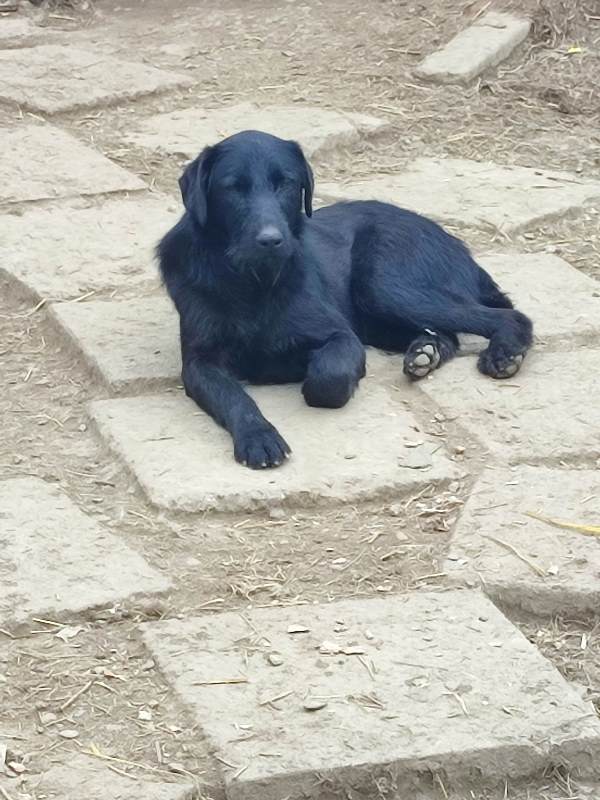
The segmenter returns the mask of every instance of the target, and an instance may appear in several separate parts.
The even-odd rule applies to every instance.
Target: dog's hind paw
[[[403,371],[411,380],[417,380],[425,377],[439,366],[441,358],[439,350],[436,344],[430,341],[424,344],[423,343],[413,342],[405,354],[404,359]]]
[[[505,379],[513,377],[520,369],[525,356],[525,352],[510,353],[506,351],[501,347],[488,348],[481,353],[478,360],[478,370],[484,374],[496,379]]]
[[[236,438],[234,448],[235,457],[238,462],[252,469],[262,469],[280,466],[292,454],[289,446],[273,426],[268,423],[266,427],[252,428],[244,432]]]

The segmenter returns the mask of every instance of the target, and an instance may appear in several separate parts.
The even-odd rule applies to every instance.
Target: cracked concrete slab
[[[164,293],[116,301],[105,300],[80,303],[60,303],[51,305],[51,312],[63,330],[81,354],[86,367],[91,369],[110,390],[117,393],[125,391],[136,392],[154,390],[179,380],[181,372],[181,360],[179,338],[179,318],[171,300]]]
[[[477,260],[510,297],[517,308],[533,319],[535,339],[538,344],[552,348],[579,344],[587,345],[595,341],[600,341],[600,286],[598,282],[584,274],[556,255],[545,253],[482,254]],[[478,352],[488,344],[482,337],[467,335],[461,338],[461,354],[470,354]]]
[[[572,529],[558,527],[538,517],[574,524],[594,526],[598,524],[597,508],[598,472],[593,470],[573,470],[520,466],[513,469],[487,469],[479,478],[457,524],[443,569],[455,581],[481,584],[484,591],[495,601],[543,616],[594,613],[600,606],[600,546],[597,538]]]
[[[293,450],[292,458],[278,469],[253,471],[235,463],[230,436],[180,392],[100,401],[91,404],[90,413],[102,437],[132,472],[152,503],[168,509],[191,512],[213,509],[224,511],[250,510],[284,504],[291,506],[308,506],[393,496],[455,477],[459,474],[457,468],[445,455],[438,440],[424,434],[416,420],[397,400],[396,395],[372,379],[363,381],[354,398],[345,408],[337,410],[309,408],[302,398],[299,385],[256,387],[249,390],[268,420],[276,425]]]
[[[3,178],[0,184],[0,205],[40,200],[56,200],[60,198],[133,191],[145,189],[146,185],[136,176],[115,164],[97,151],[80,143],[76,138],[51,125],[23,125],[18,127],[0,128],[0,138],[5,153],[10,153],[10,158],[3,161]]]
[[[204,146],[215,144],[223,138],[243,130],[262,130],[285,139],[298,140],[309,158],[322,152],[351,144],[361,138],[383,130],[388,124],[385,120],[362,114],[296,104],[287,106],[260,106],[247,102],[231,106],[213,109],[190,108],[157,115],[141,122],[136,130],[132,130],[126,137],[127,141],[138,146],[190,158],[194,158]]]
[[[132,598],[166,592],[170,587],[170,581],[116,536],[108,531],[94,519],[86,515],[59,489],[37,478],[17,478],[0,482],[0,544],[4,558],[0,568],[0,624],[5,626],[24,622],[33,616],[71,614],[86,611],[102,605],[119,603]]]
[[[63,204],[49,208],[31,208],[21,215],[4,215],[0,243],[0,269],[37,296],[57,300],[72,300],[91,293],[96,296],[117,290],[124,292],[130,290],[135,294],[157,287],[160,283],[158,267],[154,259],[154,248],[160,238],[179,217],[178,205],[164,196],[144,195],[125,198],[108,198],[101,205]],[[115,342],[122,333],[114,329]]]
[[[518,166],[512,166],[452,158],[416,158],[402,173],[377,175],[358,181],[345,183],[318,183],[315,192],[321,200],[374,200],[387,201],[430,217],[440,222],[460,227],[490,228],[512,234],[522,229],[580,210],[590,203],[600,201],[600,182],[585,179],[575,174]]]
[[[474,434],[500,462],[557,463],[562,460],[600,459],[600,405],[593,401],[597,394],[597,377],[600,366],[600,351],[579,349],[567,352],[532,351],[527,356],[519,373],[509,380],[494,380],[477,372],[473,358],[461,358],[447,364],[431,376],[419,382],[419,388],[453,417],[464,428]]]
[[[53,114],[104,105],[110,105],[169,90],[190,86],[193,82],[192,77],[161,70],[146,64],[126,61],[96,51],[69,46],[47,44],[34,47],[0,53],[0,102],[10,102],[25,110]]]
[[[600,756],[600,724],[592,709],[523,635],[480,592],[448,591],[300,606],[253,609],[142,625],[144,639],[163,673],[187,705],[219,754],[229,800],[322,798],[324,783],[334,796],[375,796],[382,776],[393,779],[396,794],[412,798],[424,775],[442,773],[445,786],[469,785],[528,776],[559,762],[588,773]]]
[[[427,56],[415,70],[417,77],[437,83],[468,83],[488,68],[494,67],[509,57],[513,50],[527,38],[532,23],[529,19],[502,12],[490,11],[480,17],[470,26],[460,32],[442,48]]]

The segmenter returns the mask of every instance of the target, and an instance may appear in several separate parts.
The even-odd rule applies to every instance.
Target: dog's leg
[[[197,357],[192,357],[184,361],[182,377],[186,392],[195,402],[231,434],[234,444],[234,453],[237,461],[253,469],[268,468],[280,465],[290,454],[291,450],[285,441],[273,426],[263,416],[255,402],[244,390],[240,383],[226,371]]]
[[[420,330],[443,331],[447,333],[472,333],[489,339],[489,347],[479,355],[478,367],[481,372],[495,378],[508,378],[514,376],[520,367],[533,339],[532,323],[525,314],[510,308],[492,308],[473,301],[458,303],[439,293],[414,290],[403,287],[401,291],[396,291],[394,286],[388,286],[386,293],[376,297],[371,303],[370,313],[374,313],[382,319],[401,325],[410,325]]]
[[[417,380],[424,377],[455,356],[459,345],[457,337],[453,334],[449,334],[427,330],[423,334],[414,339],[410,344],[405,353],[403,371],[412,380]]]
[[[330,408],[339,408],[345,405],[352,396],[360,380],[365,375],[365,353],[364,346],[351,330],[334,334],[319,348],[313,351],[310,357],[307,372],[302,391],[307,404],[311,406]]]

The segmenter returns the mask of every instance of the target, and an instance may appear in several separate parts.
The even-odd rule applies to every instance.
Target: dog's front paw
[[[274,427],[268,423],[264,426],[249,428],[236,438],[234,448],[235,457],[238,462],[253,469],[273,468],[280,465],[291,455],[291,449]]]

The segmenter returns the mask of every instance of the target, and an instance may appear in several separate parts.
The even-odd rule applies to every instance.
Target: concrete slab
[[[26,785],[34,785],[41,797],[59,800],[80,800],[84,797],[88,800],[191,800],[193,793],[193,786],[177,783],[155,782],[134,777],[128,777],[122,772],[118,773],[110,769],[101,759],[76,754],[70,755],[67,763],[53,766],[40,776],[26,778]]]
[[[517,308],[533,319],[536,343],[556,347],[578,343],[589,344],[600,340],[600,284],[573,267],[558,256],[544,253],[528,254],[491,254],[478,257],[478,261],[492,276],[504,291],[508,293]],[[462,353],[477,353],[487,345],[486,339],[469,335],[463,338]]]
[[[136,596],[167,591],[170,587],[170,581],[128,547],[116,536],[106,531],[98,522],[87,516],[64,494],[54,487],[36,478],[20,478],[0,482],[0,545],[3,555],[0,586],[0,625],[24,622],[32,616],[72,614],[107,604],[114,604]]]
[[[3,216],[0,243],[0,269],[37,296],[56,300],[77,298],[92,292],[98,293],[132,289],[137,292],[160,285],[158,267],[154,260],[154,248],[160,238],[179,218],[177,203],[153,194],[127,198],[108,198],[100,205],[77,207],[68,204],[50,208],[33,208],[19,216],[7,214]]]
[[[443,569],[456,581],[480,582],[484,591],[495,601],[541,615],[595,613],[600,606],[600,545],[597,539],[572,530],[557,527],[528,515],[535,514],[547,518],[591,526],[598,524],[597,502],[599,482],[598,471],[554,469],[522,466],[515,469],[488,469],[481,476],[465,506],[455,531]]]
[[[574,174],[517,166],[504,166],[486,162],[447,158],[417,158],[403,173],[376,175],[363,181],[345,184],[325,183],[317,184],[317,195],[322,200],[374,199],[393,203],[433,218],[438,221],[461,227],[490,228],[512,233],[579,209],[593,201],[600,201],[600,182],[586,180]]]
[[[416,68],[415,73],[420,78],[438,83],[467,83],[475,78],[488,68],[496,66],[508,57],[518,45],[527,38],[531,25],[531,20],[505,13],[490,11],[477,19],[473,25],[463,30],[442,48],[426,57],[422,63]]]
[[[33,43],[33,40],[43,34],[48,36],[48,30],[43,31],[40,27],[34,24],[29,18],[15,14],[11,16],[4,16],[0,18],[0,49],[18,47]]]
[[[181,366],[179,335],[179,317],[170,299],[164,293],[146,297],[115,301],[90,301],[83,303],[60,303],[51,305],[51,312],[83,356],[83,360],[112,392],[137,392],[153,390],[180,380]]]
[[[501,461],[537,464],[547,461],[556,463],[564,459],[596,459],[600,457],[600,405],[594,401],[598,390],[597,376],[600,365],[600,350],[579,350],[571,352],[530,352],[520,372],[510,380],[494,380],[478,373],[473,359],[464,358],[453,361],[419,383],[420,388],[464,427],[470,431]]]
[[[190,76],[180,75],[155,68],[145,64],[129,62],[109,56],[92,49],[82,49],[57,45],[43,45],[29,48],[4,53],[0,51],[0,102],[10,102],[25,110],[53,114],[102,105],[109,105],[168,90],[192,85],[193,81]]]
[[[377,781],[385,775],[398,796],[412,797],[420,777],[442,772],[446,789],[458,783],[482,787],[486,781],[519,778],[542,770],[557,761],[588,771],[600,752],[600,724],[592,709],[493,604],[477,592],[451,591],[303,606],[257,609],[142,625],[143,636],[161,670],[193,712],[225,766],[226,791],[230,800],[376,796]],[[269,656],[275,653],[282,665],[274,667]]]
[[[312,157],[324,151],[349,145],[362,137],[383,130],[388,124],[385,120],[362,114],[341,112],[324,108],[299,105],[281,106],[272,105],[260,107],[252,103],[242,103],[237,105],[214,109],[187,109],[158,115],[141,122],[137,129],[126,136],[127,141],[138,146],[192,158],[203,148],[239,131],[252,129],[266,131],[282,138],[298,140],[308,157]]]
[[[255,387],[250,392],[267,418],[276,425],[293,450],[292,458],[277,470],[252,471],[234,462],[231,437],[181,393],[98,401],[91,404],[91,415],[106,442],[131,470],[153,504],[175,510],[195,512],[211,509],[231,511],[286,505],[307,506],[393,496],[457,476],[456,468],[444,455],[439,441],[422,433],[414,417],[400,405],[391,393],[373,380],[366,380],[346,408],[338,410],[309,408],[303,401],[299,386]]]
[[[0,205],[37,200],[46,200],[84,195],[95,195],[144,189],[146,185],[138,178],[115,164],[98,152],[82,144],[72,136],[51,125],[24,125],[12,128],[0,128],[0,138],[3,147],[2,178],[0,185]]]

